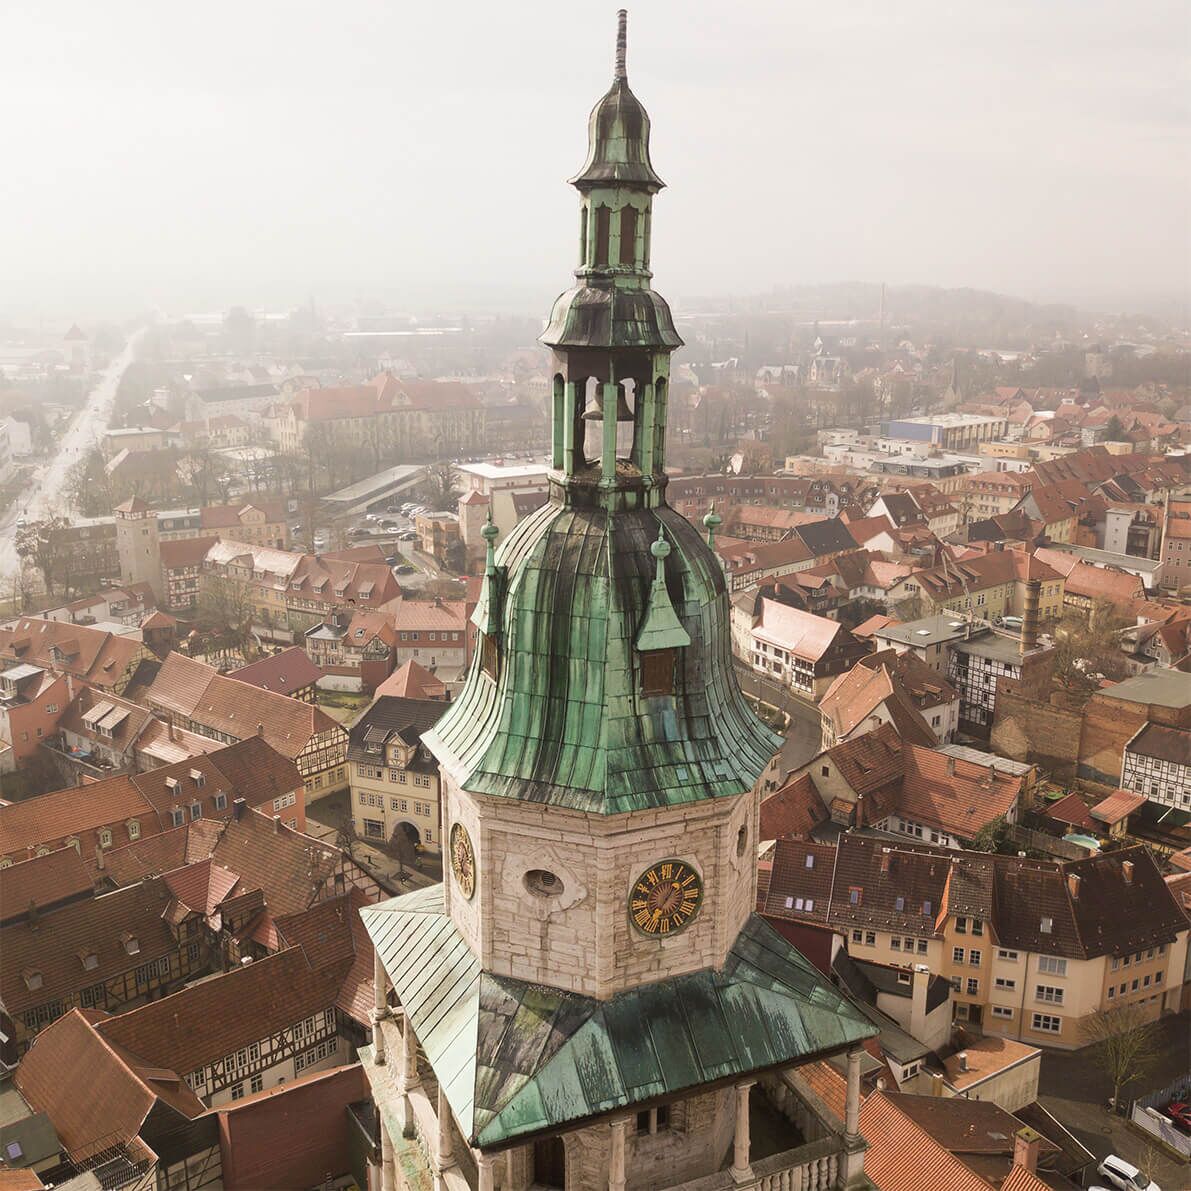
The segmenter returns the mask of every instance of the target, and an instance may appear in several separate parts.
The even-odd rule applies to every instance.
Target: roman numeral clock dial
[[[643,872],[634,883],[629,895],[628,906],[630,919],[636,929],[645,934],[653,936],[671,934],[684,929],[698,912],[703,898],[703,886],[699,873],[688,863],[673,858],[657,862]]]

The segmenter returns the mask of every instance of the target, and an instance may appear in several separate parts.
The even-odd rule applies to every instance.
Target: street
[[[131,336],[121,352],[100,375],[85,403],[54,447],[49,462],[38,467],[25,491],[8,510],[0,511],[0,578],[13,574],[20,568],[14,540],[17,519],[23,516],[30,523],[58,514],[68,517],[72,511],[67,505],[64,489],[70,470],[102,437],[109,425],[120,380],[133,360],[146,329],[141,327]]]
[[[740,659],[735,659],[735,669],[742,691],[746,694],[778,708],[791,718],[785,734],[787,739],[780,752],[780,779],[784,779],[787,773],[804,765],[821,751],[820,713],[815,705],[796,696],[786,688],[748,668]]]
[[[1112,1092],[1111,1082],[1095,1063],[1089,1047],[1078,1051],[1045,1051],[1040,1067],[1039,1102],[1068,1128],[1100,1161],[1111,1152],[1142,1168],[1152,1165],[1150,1176],[1166,1191],[1182,1191],[1191,1186],[1191,1170],[1148,1143],[1128,1125],[1124,1117],[1110,1113],[1105,1106]],[[1158,1022],[1160,1061],[1143,1083],[1131,1087],[1122,1098],[1129,1102],[1147,1088],[1164,1086],[1187,1072],[1191,1062],[1191,1049],[1188,1042],[1191,1025],[1187,1012],[1163,1018]]]

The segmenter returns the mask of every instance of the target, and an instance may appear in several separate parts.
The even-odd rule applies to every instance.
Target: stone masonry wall
[[[623,990],[700,969],[721,967],[755,901],[756,797],[751,793],[676,807],[606,817],[470,793],[446,782],[446,825],[461,821],[467,828],[477,856],[476,895],[469,901],[463,899],[448,870],[448,911],[487,971],[605,998]],[[633,882],[653,863],[669,858],[689,863],[702,877],[704,892],[702,908],[686,928],[670,936],[644,936],[629,922],[628,903]],[[561,882],[561,893],[547,897],[526,888],[526,874],[534,869],[553,873]]]

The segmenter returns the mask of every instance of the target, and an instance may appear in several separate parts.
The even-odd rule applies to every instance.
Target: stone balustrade
[[[751,1178],[741,1181],[727,1170],[671,1186],[666,1191],[809,1191],[834,1191],[838,1184],[842,1143],[840,1138],[830,1136],[758,1160],[751,1165]]]

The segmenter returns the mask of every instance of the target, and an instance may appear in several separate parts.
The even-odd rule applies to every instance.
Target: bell
[[[625,396],[623,384],[617,384],[617,401],[616,422],[632,422],[634,417],[633,412],[629,409]],[[583,420],[592,421],[602,421],[604,415],[603,406],[603,385],[598,385],[596,390],[594,406],[582,414]]]

